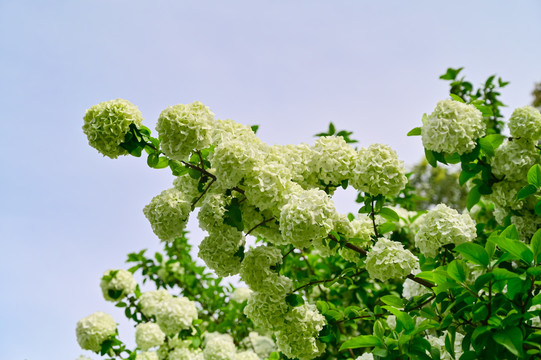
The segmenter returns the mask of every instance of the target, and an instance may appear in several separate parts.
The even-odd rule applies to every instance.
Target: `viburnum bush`
[[[477,92],[469,82],[456,78],[461,69],[449,69],[442,78],[451,81],[451,98],[440,101],[408,135],[421,137],[427,161],[434,167],[451,164],[461,167],[459,182],[467,191],[467,208],[460,212],[444,204],[434,204],[427,210],[417,211],[418,196],[408,181],[409,174],[391,146],[377,144],[356,148],[349,131],[337,131],[333,124],[311,145],[267,145],[256,136],[257,127],[219,119],[202,102],[168,107],[160,114],[154,138],[137,107],[126,100],[105,101],[86,110],[83,129],[91,145],[110,159],[129,154],[140,158],[145,151],[150,168],[169,168],[174,176],[172,187],[160,193],[142,210],[164,249],[150,257],[145,250],[128,254],[129,269],[106,270],[100,282],[104,297],[125,312],[135,325],[136,349],[129,349],[120,338],[113,317],[99,311],[78,321],[75,334],[81,347],[112,359],[162,360],[353,359],[529,359],[541,357],[541,229],[541,157],[538,143],[541,138],[541,113],[528,105],[514,110],[508,122],[510,136],[504,136],[498,89],[508,84],[491,76]],[[199,226],[209,234],[200,243],[198,254],[207,267],[198,266],[191,257],[185,229],[189,216],[197,216]],[[359,213],[339,214],[331,198],[338,187],[358,190]],[[221,279],[236,273],[247,286],[236,288]],[[139,272],[153,290],[142,292],[132,274]],[[254,246],[247,246],[246,237],[255,237]]]

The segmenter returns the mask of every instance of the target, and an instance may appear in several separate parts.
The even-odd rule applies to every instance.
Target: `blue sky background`
[[[437,101],[447,96],[447,84],[437,78],[448,67],[465,66],[465,73],[476,85],[495,72],[512,83],[502,92],[508,116],[513,108],[530,103],[533,83],[541,80],[541,2],[532,0],[516,2],[484,1],[266,1],[138,1],[134,0],[52,1],[0,0],[0,110],[2,155],[0,175],[0,345],[4,359],[74,359],[84,352],[77,347],[74,331],[76,321],[96,311],[110,312],[120,323],[121,338],[133,344],[132,331],[120,312],[100,297],[99,280],[105,269],[122,267],[127,253],[144,248],[159,249],[159,244],[141,210],[157,193],[170,186],[173,179],[168,170],[149,170],[144,160],[127,157],[115,160],[104,158],[89,146],[81,129],[84,110],[96,103],[122,97],[139,106],[149,127],[153,129],[160,111],[167,106],[199,100],[211,107],[218,118],[230,118],[247,125],[260,124],[260,136],[269,143],[313,142],[313,134],[325,129],[331,120],[341,129],[353,130],[362,147],[377,142],[390,144],[409,165],[422,158],[420,139],[404,136],[412,128],[419,125],[422,114],[432,110]],[[355,210],[351,193],[342,193],[336,202],[342,211]],[[192,238],[196,244],[203,234],[191,222]]]

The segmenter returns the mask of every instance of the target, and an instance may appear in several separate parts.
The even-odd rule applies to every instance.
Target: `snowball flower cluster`
[[[351,174],[351,169],[357,156],[356,151],[349,145],[345,141],[343,137],[339,136],[325,136],[316,140],[311,157],[309,166],[319,179],[326,184],[340,185],[342,181],[350,178]]]
[[[234,360],[236,356],[236,348],[233,339],[230,335],[224,334],[214,334],[206,341],[205,348],[203,351],[204,359],[207,360]]]
[[[474,106],[451,100],[441,100],[436,106],[433,112],[423,119],[423,124],[421,132],[424,147],[429,150],[451,154],[456,153],[461,155],[472,151],[476,145],[476,140],[485,135],[485,125],[483,121],[482,113]]]
[[[144,214],[150,223],[153,231],[162,241],[171,241],[178,237],[182,236],[185,227],[190,213],[192,209],[190,201],[188,201],[184,194],[175,188],[171,188],[154,197],[150,203],[143,210]]]
[[[282,255],[279,248],[267,246],[261,246],[251,249],[247,252],[241,266],[240,273],[241,278],[252,290],[260,292],[276,294],[284,294],[292,289],[292,281],[288,278],[279,274],[271,268],[282,263]]]
[[[195,303],[184,297],[171,297],[162,302],[157,311],[156,318],[157,323],[165,334],[170,335],[174,335],[182,330],[190,328],[192,324],[192,322],[198,318],[197,308],[196,308]]]
[[[140,352],[136,354],[135,360],[159,360],[159,357],[157,353],[153,351],[149,352]]]
[[[539,152],[536,148],[534,142],[527,139],[521,139],[507,140],[495,150],[495,155],[491,159],[492,171],[495,176],[511,181],[522,181],[526,179],[528,171],[533,165],[540,162]]]
[[[148,291],[143,293],[139,299],[139,305],[143,314],[148,317],[155,316],[158,312],[162,303],[168,299],[172,298],[171,294],[165,289],[161,289],[154,291]]]
[[[291,358],[297,358],[300,360],[309,360],[322,354],[325,349],[325,344],[318,340],[318,334],[323,328],[325,324],[325,317],[319,313],[314,305],[310,304],[304,304],[294,308],[286,315],[284,325],[276,334],[277,344],[281,351],[287,356]]]
[[[402,278],[410,274],[412,270],[418,263],[418,258],[415,256],[408,250],[404,248],[403,244],[383,238],[380,238],[374,246],[369,251],[366,258],[366,268],[371,278],[383,281],[395,278]]]
[[[528,139],[533,140],[537,140],[541,139],[541,114],[538,109],[531,106],[524,106],[514,110],[509,120],[508,126],[512,137]]]
[[[245,307],[244,312],[252,321],[256,327],[260,327],[264,329],[275,330],[280,328],[284,322],[284,315],[288,312],[289,308],[284,295],[280,294],[269,294],[254,292],[248,300],[246,307]]]
[[[179,160],[184,160],[195,149],[202,149],[210,145],[211,139],[211,131],[214,120],[214,115],[209,108],[200,102],[196,101],[186,105],[181,104],[169,107],[160,114],[156,127],[161,140],[160,146],[165,155],[172,159]]]
[[[369,353],[364,353],[364,354],[356,358],[356,360],[374,360],[374,358],[373,354]]]
[[[240,352],[236,354],[235,360],[260,360],[259,356],[254,352],[250,350],[246,351]]]
[[[250,288],[244,287],[239,287],[234,290],[231,296],[231,300],[235,301],[236,302],[241,303],[248,300],[253,292]]]
[[[455,336],[454,347],[455,357],[453,358],[450,353],[446,350],[445,343],[445,339],[447,335],[447,331],[444,331],[443,336],[437,337],[429,334],[426,338],[430,345],[438,349],[440,353],[440,360],[447,360],[458,359],[462,356],[463,352],[462,347],[462,342],[464,338],[462,334],[457,332]]]
[[[138,127],[142,125],[143,116],[137,107],[127,100],[121,99],[117,99],[100,103],[89,108],[84,115],[84,121],[83,130],[87,137],[90,145],[96,149],[105,156],[112,158],[116,158],[120,155],[125,155],[129,153],[119,145],[124,142],[126,133],[130,130],[130,125],[133,124]]]
[[[270,355],[270,354],[277,349],[274,342],[271,337],[259,335],[257,332],[250,332],[248,336],[242,342],[247,348],[252,348],[257,355],[262,359],[267,359]]]
[[[158,324],[152,323],[142,323],[136,326],[135,338],[137,346],[142,350],[145,351],[153,347],[162,345],[165,339],[165,335]]]
[[[210,268],[219,276],[223,277],[238,274],[241,266],[241,257],[238,251],[242,251],[245,243],[245,238],[242,232],[238,231],[234,228],[225,225],[220,232],[216,231],[212,232],[200,242],[198,255],[206,264]]]
[[[101,348],[101,344],[116,333],[116,323],[111,315],[101,312],[96,312],[78,321],[76,328],[76,332],[77,340],[81,348],[86,350],[90,350],[95,352],[99,352]]]
[[[439,204],[435,208],[424,215],[419,221],[419,229],[415,237],[415,245],[420,249],[421,253],[428,257],[435,257],[439,252],[441,247],[448,244],[453,244],[458,245],[462,243],[473,241],[476,236],[476,224],[471,218],[469,214],[460,214],[455,210],[443,204]]]
[[[292,194],[290,200],[282,209],[280,217],[280,229],[285,240],[300,249],[309,247],[311,240],[325,237],[332,228],[336,217],[336,211],[332,202],[328,196],[324,191],[316,189],[312,189]]]
[[[355,189],[374,195],[395,196],[404,188],[407,182],[405,171],[404,163],[398,159],[397,153],[388,146],[380,144],[373,144],[366,148],[360,149],[354,171],[355,176],[351,178],[350,183]]]
[[[136,288],[137,284],[131,272],[121,269],[119,270],[107,270],[104,274],[100,283],[100,285],[104,298],[108,301],[117,301],[134,292]]]

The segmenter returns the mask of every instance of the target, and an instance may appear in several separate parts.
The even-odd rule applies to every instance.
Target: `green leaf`
[[[389,208],[382,208],[379,213],[381,216],[390,221],[393,221],[398,222],[400,219],[398,214],[393,210]]]
[[[473,207],[475,205],[478,203],[481,197],[481,194],[479,190],[479,186],[474,186],[470,191],[467,196],[467,208],[469,212]]]
[[[469,172],[464,170],[462,170],[459,176],[459,185],[462,186],[470,179],[474,177],[477,173],[473,172]]]
[[[519,277],[519,275],[512,272],[503,268],[494,268],[492,272],[496,281],[501,281],[508,280],[510,279]]]
[[[504,331],[493,334],[493,340],[499,344],[503,346],[508,350],[514,355],[518,357],[522,357],[522,346],[523,340],[522,331],[517,327],[513,327]]]
[[[255,134],[256,134],[259,128],[259,125],[253,125],[252,124],[251,129],[254,133]]]
[[[380,300],[387,305],[389,305],[400,309],[404,307],[404,304],[402,299],[396,296],[392,295],[387,295],[382,297],[381,296]]]
[[[529,170],[527,175],[528,183],[535,186],[535,187],[540,188],[541,186],[541,166],[538,164],[534,164]]]
[[[149,154],[147,159],[147,163],[149,167],[153,168],[157,165],[159,160],[158,157],[159,156],[158,153],[154,152],[153,152]]]
[[[534,256],[535,263],[539,263],[538,256],[541,252],[541,229],[538,229],[533,236],[531,240],[530,247]]]
[[[230,204],[226,206],[226,210],[224,216],[224,224],[226,224],[236,228],[240,231],[244,231],[244,225],[242,219],[242,213],[240,207],[239,201],[237,198],[233,198]]]
[[[301,295],[295,294],[289,294],[286,298],[286,302],[293,307],[295,307],[304,304],[304,300]]]
[[[465,103],[465,101],[459,96],[455,94],[451,93],[450,96],[453,100],[463,103]]]
[[[168,167],[169,163],[169,159],[166,157],[159,157],[158,160],[157,164],[154,167],[154,168],[159,169]]]
[[[487,105],[475,105],[478,110],[482,113],[483,117],[488,117],[493,116],[493,113],[491,107]]]
[[[378,337],[371,335],[362,335],[348,340],[342,344],[339,350],[340,351],[348,349],[353,349],[365,347],[370,347],[379,346],[383,345],[382,341]]]
[[[405,312],[399,310],[393,307],[389,306],[384,306],[382,307],[389,311],[396,316],[397,324],[400,324],[407,334],[409,332],[415,328],[415,322],[411,316]]]
[[[421,135],[422,132],[421,127],[416,127],[414,128],[407,133],[407,136],[417,136]]]
[[[396,224],[392,222],[385,222],[385,223],[379,226],[378,225],[379,233],[380,234],[384,234],[395,230],[396,228]]]
[[[425,153],[425,157],[428,163],[433,167],[437,167],[437,161],[435,156],[433,152],[430,150],[425,149],[424,151]]]
[[[541,199],[539,199],[536,204],[534,208],[535,214],[539,216],[541,216]]]
[[[523,243],[517,240],[513,240],[502,236],[492,237],[491,239],[499,248],[515,257],[524,261],[529,264],[531,264],[533,260],[533,254],[531,250]]]
[[[466,273],[469,271],[463,261],[459,260],[453,260],[452,262],[448,264],[447,269],[448,274],[455,280],[461,283],[465,281],[466,279]]]
[[[541,304],[541,294],[539,294],[535,296],[532,298],[532,306]]]
[[[455,247],[454,250],[459,253],[467,260],[473,263],[487,267],[489,264],[489,257],[487,251],[481,246],[477,244],[473,243],[464,243]]]
[[[318,301],[317,300],[316,305],[321,314],[325,315],[325,314],[329,309],[329,305],[324,301]]]
[[[536,193],[538,189],[537,187],[531,184],[528,184],[519,191],[517,195],[517,200],[521,200],[526,198]]]
[[[448,68],[445,74],[440,76],[440,79],[445,80],[455,80],[457,76],[463,68],[464,67],[462,67],[457,69],[449,68]]]

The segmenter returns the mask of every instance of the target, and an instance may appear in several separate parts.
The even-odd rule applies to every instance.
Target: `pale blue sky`
[[[466,66],[465,74],[477,84],[495,72],[512,83],[503,93],[504,102],[510,105],[506,112],[530,102],[533,83],[541,80],[541,3],[537,1],[313,1],[138,1],[132,0],[52,1],[0,0],[0,111],[3,156],[0,174],[0,270],[3,276],[0,303],[0,345],[4,359],[74,359],[83,352],[76,343],[74,329],[77,320],[97,310],[111,313],[119,322],[124,316],[102,298],[98,285],[103,270],[122,266],[127,253],[144,248],[158,249],[159,245],[141,211],[153,196],[171,185],[172,178],[167,170],[155,171],[146,167],[144,160],[124,157],[115,161],[105,158],[89,147],[81,129],[84,110],[95,103],[115,98],[126,98],[140,107],[151,129],[160,111],[167,106],[199,100],[211,107],[219,118],[231,118],[246,124],[260,124],[260,136],[269,143],[313,142],[313,134],[326,128],[329,121],[354,132],[363,147],[375,142],[390,144],[408,164],[417,161],[423,154],[419,138],[407,138],[405,134],[420,123],[422,112],[430,112],[437,101],[447,96],[447,85],[437,77],[448,67]],[[121,321],[121,337],[133,343],[128,325]],[[345,210],[352,208],[351,201],[341,196],[338,206]],[[194,243],[202,236],[192,222]]]

